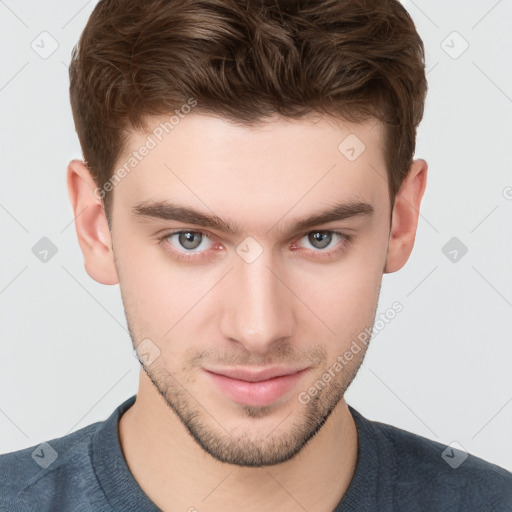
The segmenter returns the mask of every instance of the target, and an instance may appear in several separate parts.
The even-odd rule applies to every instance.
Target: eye
[[[306,239],[307,244],[315,248],[312,250],[305,247],[306,253],[311,253],[314,257],[329,256],[334,256],[339,254],[345,250],[351,241],[352,237],[351,235],[346,235],[338,231],[324,230],[318,230],[314,231],[311,231],[303,236],[300,240]],[[302,248],[303,246],[298,243],[292,245],[292,249]]]
[[[213,257],[213,254],[208,254],[209,246],[207,242],[210,238],[204,232],[191,230],[179,230],[167,234],[159,238],[160,243],[166,251],[174,258],[179,261],[186,261],[190,262],[201,259],[204,254]]]
[[[329,231],[314,231],[316,232],[311,232],[307,234],[308,242],[312,244],[315,248],[320,249],[324,249],[329,246],[333,239],[333,232]]]
[[[165,237],[173,247],[177,250],[183,251],[183,248],[187,250],[183,252],[200,252],[207,249],[207,244],[202,243],[209,239],[205,234],[199,231],[189,231],[183,230],[181,231],[176,231]]]
[[[165,249],[172,257],[182,261],[193,261],[191,260],[204,261],[205,256],[208,261],[215,256],[209,249],[215,248],[222,249],[223,245],[213,242],[205,232],[192,230],[186,230],[182,229],[166,234],[158,239]],[[305,247],[301,244],[297,243],[291,244],[291,250],[294,251],[298,249],[313,257],[325,257],[329,258],[337,256],[344,252],[351,241],[352,235],[346,235],[340,232],[328,230],[311,231],[302,236],[299,241],[306,239],[308,244],[314,248],[312,249]]]

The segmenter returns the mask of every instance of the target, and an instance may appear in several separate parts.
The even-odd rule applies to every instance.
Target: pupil
[[[199,233],[191,232],[184,232],[180,233],[180,244],[184,247],[188,249],[193,249],[199,246],[200,242],[198,243],[193,240],[196,235],[199,239],[200,238],[200,234]]]
[[[326,231],[318,231],[320,232],[315,232],[309,235],[310,241],[315,246],[318,248],[324,248],[328,246],[330,242],[332,237],[331,233],[330,233]],[[316,245],[319,241],[319,247]]]

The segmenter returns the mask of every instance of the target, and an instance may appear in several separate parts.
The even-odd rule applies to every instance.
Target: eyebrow
[[[224,220],[216,215],[202,212],[197,210],[167,201],[148,201],[137,202],[132,209],[132,214],[137,218],[151,218],[192,224],[236,235],[242,231],[241,226],[236,222]],[[356,217],[373,215],[374,209],[371,204],[363,201],[349,201],[336,203],[329,208],[318,212],[308,217],[303,217],[287,223],[280,231],[288,232],[297,232],[330,222]]]

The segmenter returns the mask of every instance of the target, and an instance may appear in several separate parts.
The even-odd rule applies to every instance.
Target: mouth
[[[300,379],[306,374],[309,368],[299,367],[272,367],[263,369],[253,370],[241,368],[203,369],[207,375],[221,392],[236,403],[255,406],[263,406],[272,404],[295,387]]]

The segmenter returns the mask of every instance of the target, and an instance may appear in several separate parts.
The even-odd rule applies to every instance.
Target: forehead
[[[312,115],[300,120],[293,120],[277,116],[267,121],[247,126],[241,125],[217,116],[193,113],[171,120],[171,116],[154,116],[146,118],[146,130],[130,133],[123,152],[115,168],[126,167],[129,171],[115,190],[116,202],[127,209],[144,200],[167,200],[209,209],[233,213],[265,216],[265,209],[271,210],[275,219],[276,209],[284,211],[297,204],[308,210],[320,203],[333,203],[345,198],[351,199],[355,197],[375,205],[376,210],[384,208],[387,201],[387,179],[385,167],[383,125],[375,120],[356,124],[321,115]]]
[[[146,116],[144,130],[130,131],[123,156],[127,156],[133,150],[149,138],[160,148],[179,145],[184,150],[191,148],[197,153],[202,147],[206,153],[214,151],[220,155],[223,151],[242,157],[242,151],[248,154],[266,149],[272,150],[272,161],[279,155],[290,160],[296,155],[320,156],[324,158],[334,155],[336,159],[340,153],[350,161],[355,161],[362,152],[383,149],[383,126],[381,122],[373,118],[363,123],[353,123],[331,116],[312,113],[300,119],[286,118],[278,115],[250,124],[243,124],[216,115],[193,112],[186,115],[154,116]],[[348,151],[351,145],[355,150],[355,154]],[[264,153],[260,158],[266,158]]]

